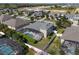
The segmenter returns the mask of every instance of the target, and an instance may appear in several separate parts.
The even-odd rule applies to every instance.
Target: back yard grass
[[[60,52],[61,44],[59,39],[60,38],[56,36],[54,39],[54,40],[51,45],[47,48],[46,52],[47,52],[52,55],[60,55],[61,53]],[[44,38],[40,41],[35,44],[31,44],[31,45],[36,47],[40,49],[42,49],[47,45],[50,40],[48,37],[46,39]],[[52,34],[52,36],[53,36],[53,35]]]
[[[57,33],[62,34],[63,33],[65,29],[63,28],[61,28],[57,30]]]
[[[45,45],[46,47],[46,45],[49,41],[49,39],[47,38],[45,39],[44,37],[42,40],[34,44],[30,44],[33,46],[42,50],[44,47]],[[34,55],[36,53],[31,49],[28,50],[30,51],[26,54],[29,55]]]
[[[35,53],[36,53],[33,49],[29,48],[29,52],[25,55],[35,55]]]
[[[55,55],[60,55],[60,50],[61,44],[58,37],[55,37],[54,42],[52,42],[52,43],[46,51],[47,52],[50,54]]]
[[[42,40],[35,44],[30,44],[40,49],[44,49],[43,48],[49,41],[49,39],[47,38],[45,39],[44,37]]]

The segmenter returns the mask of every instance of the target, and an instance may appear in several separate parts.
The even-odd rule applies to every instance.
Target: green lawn
[[[57,36],[54,40],[54,41],[49,47],[46,51],[51,54],[54,55],[60,55],[60,47],[61,45],[58,37]]]
[[[58,28],[57,33],[61,34],[65,31],[64,30],[63,28],[60,29],[59,30]]]
[[[29,48],[29,52],[25,55],[34,55],[35,54],[35,50],[34,52],[33,50]]]
[[[45,48],[43,47],[46,46],[46,45],[49,41],[49,39],[47,39],[43,38],[43,39],[35,44],[31,44],[31,45],[36,47],[40,49],[41,49]],[[36,53],[34,52],[30,49],[28,53],[26,54],[29,55],[34,55]]]
[[[50,54],[55,55],[55,54],[60,55],[60,50],[61,44],[58,37],[55,37],[54,42],[52,42],[52,43],[48,48],[46,51],[47,52]],[[35,44],[30,44],[40,49],[42,49],[47,45],[50,40],[48,39],[43,38],[42,40]]]
[[[45,39],[43,38],[42,40],[35,44],[31,44],[34,46],[40,49],[44,49],[43,48],[49,41],[49,39]]]

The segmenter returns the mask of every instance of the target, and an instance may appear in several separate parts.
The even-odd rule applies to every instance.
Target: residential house
[[[6,21],[12,18],[12,16],[6,14],[2,14],[0,17],[0,21],[1,23]]]
[[[16,30],[21,28],[29,24],[30,22],[31,21],[19,18],[13,18],[9,15],[1,15],[0,18],[1,18],[0,21],[2,23],[8,25],[9,28]]]
[[[33,11],[35,12],[31,15],[33,16],[42,17],[44,13],[42,12],[44,11]]]
[[[79,18],[79,14],[66,14],[65,16],[71,21],[73,22],[73,25],[76,25],[74,24],[78,25]]]
[[[55,28],[52,23],[50,23],[43,21],[37,21],[33,23],[31,23],[31,24],[26,26],[25,28],[28,29],[34,30],[42,33],[45,39],[50,33],[52,33]]]
[[[14,55],[23,54],[24,49],[21,45],[14,41],[10,39],[4,38],[0,38],[0,55]]]
[[[8,27],[13,29],[16,30],[25,26],[29,24],[29,21],[24,20],[20,18],[15,18],[17,19],[11,19],[4,22],[3,23],[7,25],[8,25]]]
[[[65,16],[70,20],[75,20],[73,21],[78,20],[79,20],[79,14],[66,14]]]
[[[79,26],[73,26],[66,28],[66,30],[65,31],[60,38],[61,39],[61,43],[64,43],[62,45],[62,47],[66,54],[75,54],[76,49],[79,49]],[[62,41],[63,41],[64,42],[62,42]]]

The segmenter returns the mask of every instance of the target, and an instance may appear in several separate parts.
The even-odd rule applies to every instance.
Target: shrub
[[[22,36],[25,41],[27,40],[29,43],[36,43],[37,41],[36,40],[32,38],[27,35],[23,34],[19,32],[16,32],[21,36]]]
[[[57,33],[62,34],[64,32],[64,28],[61,28],[57,30]]]
[[[17,39],[15,41],[21,45],[24,49],[23,54],[26,54],[28,51],[29,47],[24,44],[21,40]]]

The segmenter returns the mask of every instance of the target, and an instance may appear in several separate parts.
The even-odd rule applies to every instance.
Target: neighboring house
[[[2,14],[0,17],[0,21],[1,23],[6,21],[12,18],[12,16],[6,14]]]
[[[33,12],[32,16],[36,16],[39,17],[43,16],[44,12],[43,14],[43,11],[34,11],[34,14]]]
[[[8,12],[6,11],[11,12],[16,12],[17,10],[18,9],[10,8],[0,8],[0,12]]]
[[[53,24],[47,22],[41,21],[37,21],[33,23],[31,23],[31,24],[26,26],[25,28],[37,31],[42,33],[45,39],[50,33],[52,33],[55,28],[53,25]]]
[[[63,45],[63,50],[64,50],[66,54],[75,54],[75,51],[78,47],[79,49],[79,26],[70,26],[72,27],[68,27],[65,31],[60,38],[61,38],[61,43],[63,41],[62,47]]]
[[[78,25],[79,18],[79,14],[66,14],[65,16],[71,21],[73,22],[73,25],[76,25],[74,24]]]
[[[0,55],[14,55],[23,54],[24,49],[21,45],[14,41],[10,39],[4,38],[0,38]]]
[[[66,14],[65,16],[70,20],[75,20],[73,21],[78,20],[79,20],[79,14]]]
[[[8,27],[13,29],[16,30],[25,26],[29,24],[30,21],[27,21],[20,18],[15,18],[17,19],[11,19],[4,22],[2,23],[8,25]]]
[[[64,33],[62,35],[61,39],[74,41],[79,42],[79,26],[73,26],[66,28]]]
[[[16,30],[21,28],[29,24],[31,21],[19,18],[13,18],[9,15],[1,15],[0,18],[0,22],[4,24],[8,25],[9,28]]]

